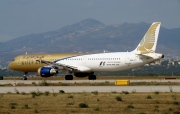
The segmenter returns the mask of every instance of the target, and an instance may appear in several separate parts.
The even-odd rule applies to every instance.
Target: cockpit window
[[[16,59],[11,60],[14,61]]]

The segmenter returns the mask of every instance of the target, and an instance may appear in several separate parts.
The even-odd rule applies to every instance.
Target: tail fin
[[[154,53],[155,53],[157,42],[159,32],[160,28],[160,24],[162,23],[159,22],[154,22],[150,27],[139,44],[135,50],[133,51],[138,54]]]

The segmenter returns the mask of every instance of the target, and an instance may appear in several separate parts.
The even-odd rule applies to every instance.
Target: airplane
[[[89,80],[96,80],[96,76],[93,72],[108,72],[121,71],[135,68],[148,64],[152,63],[165,57],[164,56],[164,55],[159,53],[155,53],[161,22],[154,22],[150,27],[138,45],[133,51],[129,52],[115,52],[90,54],[84,53],[75,53],[43,54],[26,54],[15,57],[12,62],[9,63],[8,68],[12,70],[24,72],[25,74],[23,78],[23,80],[27,80],[26,74],[29,72],[36,72],[42,77],[49,77],[58,74],[58,72],[62,72],[66,74],[65,76],[65,80],[73,80],[73,75],[77,77],[88,77]]]

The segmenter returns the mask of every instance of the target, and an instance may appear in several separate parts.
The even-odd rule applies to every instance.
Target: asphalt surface
[[[163,92],[180,92],[180,86],[22,86],[18,87],[0,87],[0,93],[6,93],[10,92],[12,93],[16,93],[16,91],[21,92],[19,93],[24,92],[29,93],[33,91],[39,91],[43,92],[48,91],[51,93],[58,93],[60,89],[61,90],[65,91],[67,93],[84,92],[91,92],[95,91],[102,92],[120,92],[124,91],[133,92],[156,92],[154,91]]]
[[[57,93],[60,91],[58,90],[63,90],[67,93],[82,92],[91,92],[95,91],[102,92],[120,92],[124,91],[133,92],[153,92],[157,91],[162,92],[180,92],[180,85],[170,86],[172,85],[166,86],[168,85],[160,85],[156,86],[22,86],[8,87],[0,86],[0,93],[9,93],[7,92],[15,93],[16,91],[29,93],[33,91],[39,91],[43,92],[48,91],[52,93]],[[115,80],[76,80],[66,81],[68,80],[46,80],[46,82],[55,83],[61,82],[66,83],[81,83],[85,82],[87,83],[106,82],[115,82]],[[39,83],[43,81],[41,80],[25,80],[27,81],[19,80],[0,80],[0,84],[7,84],[22,83],[26,84]],[[146,80],[130,80],[130,82],[180,82],[180,80],[171,80],[150,79]]]
[[[115,82],[115,80],[69,80],[71,81],[63,80],[46,80],[46,82],[51,83],[56,83],[60,82],[65,83],[85,83],[83,82],[89,83],[93,83],[98,82],[96,83],[103,82]],[[31,84],[34,83],[38,84],[39,83],[43,81],[41,80],[24,80],[26,81],[22,80],[0,80],[0,84],[7,84],[11,83],[9,84],[14,84],[15,81],[17,85],[17,83]],[[131,79],[130,82],[180,82],[180,79],[173,80],[157,79],[145,79],[147,80],[143,79],[139,80],[135,79]]]

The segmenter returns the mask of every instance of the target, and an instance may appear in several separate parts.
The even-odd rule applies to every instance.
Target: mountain
[[[136,47],[140,41],[151,24],[148,24],[144,22],[138,23],[124,23],[121,25],[106,25],[101,22],[91,18],[89,18],[74,24],[66,26],[60,29],[43,33],[26,35],[6,42],[0,43],[0,51],[1,55],[0,60],[3,60],[7,61],[11,60],[15,56],[20,54],[29,53],[44,53],[77,52],[103,52],[103,50],[114,51],[131,51],[136,48]],[[180,38],[179,40],[180,34],[180,28],[172,29],[167,29],[161,26],[158,42],[157,48],[157,52],[162,53],[166,55],[179,55],[180,45],[179,46]]]
[[[96,31],[101,28],[105,26],[104,24],[100,22],[93,19],[87,19],[78,23],[68,26],[62,28],[55,31],[53,31],[37,34],[33,34],[17,38],[7,42],[0,46],[0,52],[6,53],[7,52],[23,53],[27,52],[31,53],[46,52],[63,52],[67,51],[66,49],[70,48],[70,46],[73,46],[74,41],[81,39],[81,37],[92,32]],[[70,51],[72,50],[70,49],[68,50]]]

